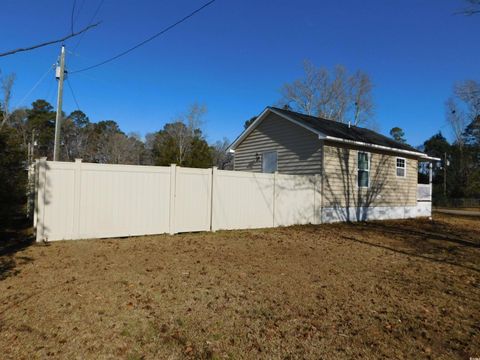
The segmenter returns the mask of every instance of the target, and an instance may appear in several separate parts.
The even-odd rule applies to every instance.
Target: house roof
[[[230,150],[234,150],[260,123],[268,114],[272,112],[284,118],[317,134],[321,139],[344,142],[364,146],[375,147],[387,150],[414,155],[424,158],[430,158],[426,155],[408,144],[403,144],[371,130],[360,127],[329,120],[275,107],[268,107],[257,118],[230,146]]]
[[[362,127],[353,126],[335,121],[312,116],[274,107],[269,107],[269,108],[287,116],[291,117],[297,121],[322,133],[325,135],[343,139],[367,143],[405,150],[418,152],[418,150],[409,145],[400,143],[383,135]]]

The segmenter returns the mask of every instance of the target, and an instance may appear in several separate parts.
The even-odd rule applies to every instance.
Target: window
[[[369,180],[370,160],[369,153],[365,152],[358,152],[358,187],[368,187],[369,185]]]
[[[267,173],[273,173],[277,171],[277,152],[275,151],[270,151],[268,152],[264,152],[262,158],[262,172]]]
[[[405,177],[406,175],[406,159],[404,158],[396,158],[396,173],[397,177]]]

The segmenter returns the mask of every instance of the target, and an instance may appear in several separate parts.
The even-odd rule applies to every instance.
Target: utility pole
[[[53,157],[53,161],[58,161],[59,157],[60,147],[60,142],[62,115],[63,91],[63,85],[66,72],[65,71],[65,47],[66,46],[62,45],[59,63],[56,68],[56,77],[58,81],[57,109],[56,116],[55,131],[54,152]]]

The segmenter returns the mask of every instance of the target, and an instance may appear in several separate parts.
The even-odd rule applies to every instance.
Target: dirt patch
[[[0,346],[3,358],[125,358],[129,359],[194,358],[336,359],[341,358],[425,358],[444,359],[478,357],[480,352],[480,223],[477,219],[437,215],[433,221],[413,220],[297,227],[259,230],[64,242],[30,246],[8,254],[14,265],[0,282]]]

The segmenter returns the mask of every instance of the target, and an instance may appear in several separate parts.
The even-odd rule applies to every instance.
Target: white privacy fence
[[[202,231],[213,231],[223,229],[239,229],[262,228],[300,224],[319,224],[323,222],[346,221],[345,212],[356,213],[360,210],[366,214],[362,220],[402,218],[431,215],[431,185],[418,185],[417,206],[372,207],[368,209],[344,208],[321,208],[321,176],[270,174],[204,169],[184,168],[173,165],[169,167],[95,164],[77,162],[49,162],[44,159],[37,161],[35,170],[36,196],[34,222],[38,241],[49,240],[96,238]]]
[[[321,211],[320,178],[315,176],[268,174],[226,171],[214,169],[197,169],[172,166],[166,167],[96,164],[77,162],[50,162],[43,159],[36,163],[36,187],[37,191],[34,220],[37,233],[37,241],[48,240],[75,239],[140,235],[231,229],[261,228],[295,224],[320,223]]]

